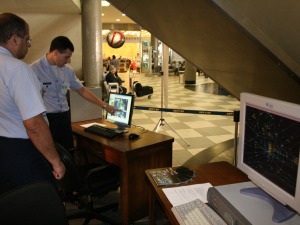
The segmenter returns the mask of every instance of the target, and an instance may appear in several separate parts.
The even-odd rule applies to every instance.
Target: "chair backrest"
[[[80,174],[80,172],[72,156],[71,155],[64,147],[57,143],[55,143],[56,149],[61,159],[65,166],[66,170],[65,174],[63,179],[59,180],[58,181],[59,186],[62,190],[72,192],[79,189],[81,186],[82,182],[82,178]]]
[[[35,182],[15,188],[5,193],[0,196],[0,207],[1,211],[0,216],[0,224],[7,225],[32,225],[36,224],[51,225],[67,225],[68,223],[65,210],[62,201],[59,196],[57,191],[50,183],[46,182]]]

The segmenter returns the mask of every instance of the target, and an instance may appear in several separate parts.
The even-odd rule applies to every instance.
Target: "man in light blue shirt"
[[[4,13],[0,15],[0,121],[0,192],[31,182],[38,181],[47,181],[57,187],[55,179],[60,179],[64,176],[65,168],[56,151],[47,122],[43,116],[46,110],[41,95],[40,86],[35,74],[29,66],[20,60],[26,56],[28,49],[31,45],[30,40],[28,24],[22,18],[10,13]]]
[[[69,89],[74,90],[84,98],[89,101],[99,106],[99,111],[101,107],[111,114],[115,114],[115,108],[112,106],[107,104],[100,99],[87,88],[82,85],[82,84],[76,76],[72,68],[68,65],[71,61],[71,56],[74,51],[74,47],[71,41],[66,36],[58,36],[51,41],[49,53],[44,56],[40,59],[32,63],[31,67],[35,72],[39,80],[42,85],[44,102],[47,109],[47,115],[51,132],[54,140],[59,143],[67,149],[72,148],[73,146],[73,138],[71,126],[71,120],[67,98],[67,92]]]

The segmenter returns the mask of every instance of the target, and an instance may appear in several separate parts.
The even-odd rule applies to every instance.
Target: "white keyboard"
[[[226,225],[226,224],[222,218],[211,208],[200,200],[196,198],[196,200],[177,206],[176,206],[171,209],[180,225]]]

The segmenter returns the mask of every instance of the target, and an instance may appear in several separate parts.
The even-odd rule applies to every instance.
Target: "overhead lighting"
[[[116,19],[117,22],[120,22],[120,19]]]
[[[102,0],[101,3],[102,7],[107,7],[111,4],[110,3],[104,0]]]
[[[107,35],[110,31],[111,30],[102,30],[102,35]]]

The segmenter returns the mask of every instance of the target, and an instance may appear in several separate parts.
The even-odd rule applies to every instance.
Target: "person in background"
[[[106,76],[108,73],[108,72],[105,65],[103,65],[102,81],[103,79],[105,81]]]
[[[123,81],[118,77],[115,75],[116,71],[116,68],[112,65],[111,64],[110,69],[105,78],[105,81],[108,83],[118,83],[120,88],[121,88],[120,94],[121,93],[125,94],[127,93],[127,89],[126,88],[122,86]]]
[[[130,66],[130,70],[132,71],[136,71],[137,70],[136,61],[134,60],[132,60]]]
[[[139,74],[141,71],[141,57],[139,53],[138,52],[135,58],[136,66],[136,70]]]
[[[171,66],[173,70],[175,75],[178,75],[179,74],[177,64],[178,63],[174,60],[171,65]]]
[[[54,144],[45,116],[46,109],[41,94],[41,88],[37,78],[33,70],[21,60],[25,57],[31,44],[28,24],[23,19],[16,15],[11,13],[2,13],[0,16],[0,95],[1,97],[0,106],[0,186],[1,192],[32,182],[39,181],[46,181],[52,183],[57,189],[57,183],[55,179],[63,179],[65,172],[65,168],[55,148]]]
[[[84,87],[75,74],[72,68],[68,65],[71,61],[71,56],[74,51],[74,47],[71,41],[66,36],[58,36],[52,40],[49,51],[46,55],[31,64],[31,67],[35,72],[42,86],[43,92],[43,98],[47,111],[47,115],[51,132],[54,140],[62,145],[64,148],[69,149],[74,147],[73,136],[71,126],[71,119],[67,97],[67,93],[69,89],[74,90],[84,98],[89,101],[105,109],[108,113],[115,114],[115,108],[107,104],[90,91],[88,88]]]
[[[111,58],[109,56],[107,59],[106,70],[109,71],[109,67],[111,62]]]
[[[118,77],[119,62],[119,60],[115,58],[117,57],[114,55],[113,54],[112,59],[110,62],[110,65],[113,65],[115,68],[116,69],[115,76]]]

